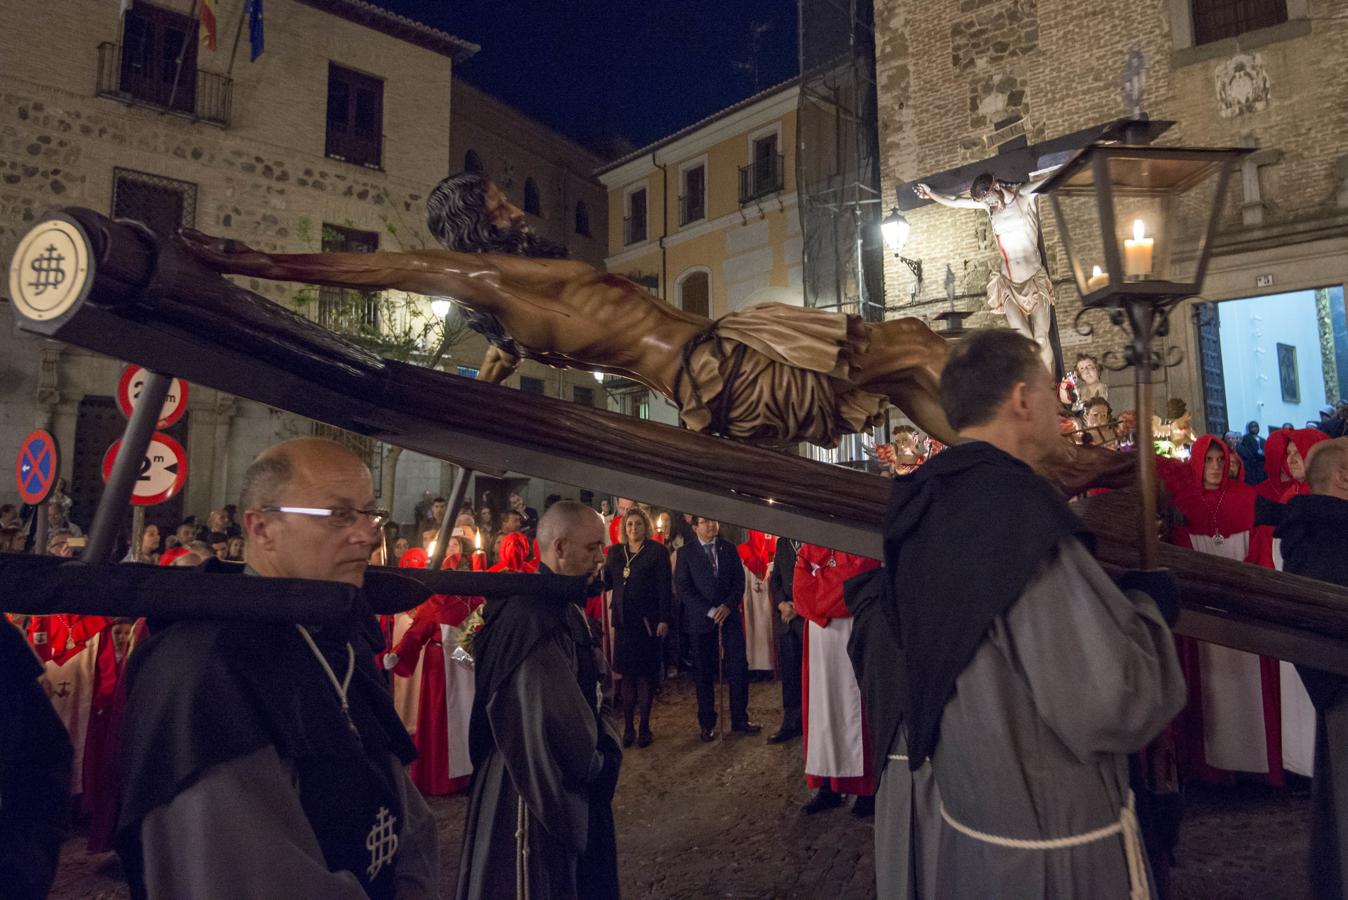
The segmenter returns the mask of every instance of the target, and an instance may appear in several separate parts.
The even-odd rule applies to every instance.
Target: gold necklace
[[[622,575],[624,584],[630,576],[632,560],[636,557],[628,552],[628,545],[623,545],[623,550],[625,559],[625,563]],[[644,541],[642,545],[636,552],[636,556],[639,556],[641,550],[644,545]]]

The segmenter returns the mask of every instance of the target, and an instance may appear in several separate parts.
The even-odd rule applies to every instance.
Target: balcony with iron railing
[[[166,68],[148,70],[123,57],[121,44],[102,42],[98,47],[97,95],[133,105],[144,105],[193,120],[227,127],[230,120],[232,96],[232,79],[185,64],[179,70]]]
[[[754,162],[739,169],[739,201],[741,205],[749,203],[771,194],[782,191],[784,187],[784,155],[778,154]]]
[[[624,247],[643,242],[647,239],[647,224],[645,216],[639,217],[628,217],[623,219],[623,237]]]
[[[705,218],[705,194],[696,194],[679,197],[680,219],[680,226],[687,225]]]

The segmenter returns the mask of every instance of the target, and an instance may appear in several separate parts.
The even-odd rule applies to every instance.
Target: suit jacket
[[[770,594],[773,605],[773,614],[774,633],[780,638],[788,629],[794,631],[799,637],[803,632],[803,621],[798,615],[790,624],[782,623],[777,604],[784,602],[794,603],[794,575],[797,559],[797,551],[795,542],[782,536],[777,542],[773,568],[769,582]]]
[[[718,563],[716,574],[700,541],[696,539],[680,548],[675,573],[675,583],[685,615],[687,633],[704,633],[717,627],[707,613],[719,605],[726,605],[732,613],[726,624],[738,626],[745,587],[744,568],[736,547],[719,536],[715,542]]]

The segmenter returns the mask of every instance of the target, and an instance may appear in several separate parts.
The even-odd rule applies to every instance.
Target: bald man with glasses
[[[438,896],[437,836],[431,812],[404,772],[416,752],[372,663],[383,642],[368,607],[360,601],[348,622],[326,626],[244,624],[202,620],[171,623],[140,647],[130,663],[124,805],[116,843],[135,897],[413,898]],[[375,508],[371,471],[353,453],[330,441],[300,438],[266,450],[246,470],[239,506],[247,540],[241,593],[250,577],[295,578],[343,582],[359,588],[388,511]]]

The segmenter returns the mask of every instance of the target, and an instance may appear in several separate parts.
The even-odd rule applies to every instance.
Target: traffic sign
[[[129,417],[138,402],[149,373],[142,366],[128,365],[122,375],[118,386],[117,399],[119,408],[124,415]],[[183,379],[173,377],[167,396],[161,409],[156,428],[165,429],[177,422],[187,411],[188,385]]]
[[[25,437],[21,444],[16,465],[16,480],[20,496],[25,503],[35,505],[42,503],[48,496],[55,485],[59,464],[59,455],[55,438],[45,430],[35,430]]]
[[[131,504],[142,506],[149,506],[165,502],[181,490],[187,476],[187,462],[186,453],[182,445],[166,434],[156,432],[152,436],[145,456],[141,463],[139,476],[132,489]],[[113,443],[105,454],[102,467],[102,475],[105,482],[109,479],[121,443],[120,439]]]

